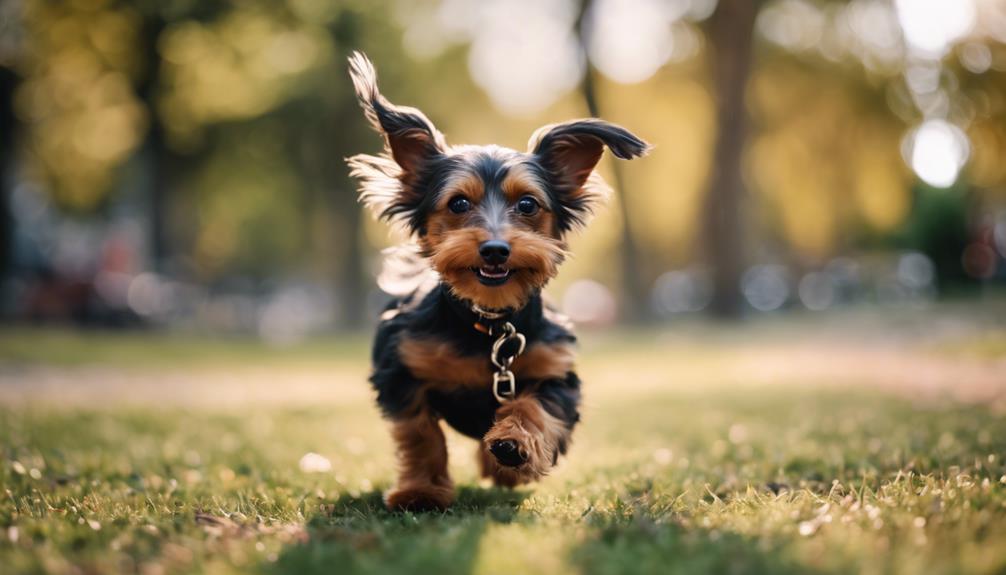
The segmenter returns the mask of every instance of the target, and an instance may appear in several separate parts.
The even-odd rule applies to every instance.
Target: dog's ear
[[[564,229],[583,222],[595,203],[604,194],[606,187],[598,176],[591,177],[594,169],[601,158],[606,145],[617,158],[630,159],[644,155],[651,149],[648,144],[622,127],[598,119],[584,119],[564,123],[544,126],[534,133],[529,142],[529,153],[533,154],[542,165],[552,181],[568,219]]]
[[[418,173],[424,163],[431,158],[444,152],[446,148],[444,137],[421,111],[411,107],[397,106],[388,101],[378,90],[376,70],[368,58],[360,52],[354,52],[349,59],[349,69],[357,96],[368,120],[377,131],[385,136],[387,149],[391,156],[401,169],[403,176],[407,179]]]
[[[352,175],[361,181],[360,192],[361,201],[377,215],[390,221],[401,221],[414,231],[421,225],[415,218],[424,198],[416,183],[425,164],[443,155],[447,148],[443,136],[418,109],[393,105],[381,95],[377,87],[376,71],[367,57],[358,51],[349,58],[349,69],[356,93],[367,118],[375,129],[385,137],[385,153],[381,155],[358,154],[347,159]]]

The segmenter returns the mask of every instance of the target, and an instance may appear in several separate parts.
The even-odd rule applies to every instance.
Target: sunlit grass
[[[2,572],[279,573],[344,572],[403,573],[650,573],[654,572],[993,573],[1006,569],[1006,426],[1000,407],[884,392],[850,381],[847,386],[788,380],[774,385],[736,385],[727,365],[735,347],[710,343],[716,336],[681,346],[648,336],[587,337],[587,402],[570,457],[553,476],[537,486],[509,492],[477,483],[471,441],[451,434],[452,471],[460,488],[457,506],[443,515],[390,514],[379,499],[395,475],[390,442],[375,408],[362,393],[341,401],[257,402],[235,405],[139,402],[56,406],[36,401],[0,408],[0,563]],[[133,344],[108,335],[108,353],[134,345],[137,355],[122,364],[142,375],[145,342],[186,360],[220,352],[231,362],[263,363],[281,387],[288,365],[317,361],[317,378],[362,352],[366,342],[328,341],[278,353],[283,361],[255,357],[268,354],[247,341],[198,350],[162,337],[133,336]],[[298,463],[309,452],[331,461],[331,471],[309,474]],[[214,385],[214,372],[192,367],[193,389]],[[684,380],[689,360],[705,374],[703,387]],[[333,386],[365,387],[337,369]],[[68,379],[84,368],[63,370]]]

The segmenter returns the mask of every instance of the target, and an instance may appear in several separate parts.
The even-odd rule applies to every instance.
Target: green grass
[[[1006,571],[1006,425],[1001,406],[881,391],[868,382],[782,381],[746,386],[729,367],[736,345],[628,336],[613,340],[587,337],[585,369],[587,404],[569,459],[544,483],[510,492],[477,483],[471,441],[451,434],[452,471],[460,488],[457,504],[445,514],[392,514],[382,508],[381,493],[393,478],[394,464],[386,431],[370,401],[355,394],[342,401],[252,401],[231,405],[109,400],[78,405],[26,398],[0,408],[0,572],[421,573],[991,573]],[[281,379],[287,366],[309,362],[333,387],[358,388],[366,383],[345,377],[340,367],[365,349],[365,343],[346,338],[273,353],[248,343],[224,343],[214,363],[249,362]],[[46,337],[53,354],[68,345],[76,359],[59,364],[94,363],[93,353],[103,353],[101,367],[134,375],[166,367],[148,350],[176,346],[168,355],[188,359],[208,356],[205,343],[132,336],[124,356],[106,338],[87,343],[57,332],[19,332]],[[308,452],[320,453],[332,463],[331,472],[307,473],[297,463]],[[5,348],[0,356],[23,355],[13,377],[35,377],[38,357]],[[192,386],[213,386],[216,372],[192,362]],[[702,385],[689,384],[684,364],[706,375]],[[69,381],[89,367],[58,367]]]

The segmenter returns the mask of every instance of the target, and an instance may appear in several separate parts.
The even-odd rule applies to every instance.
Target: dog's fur
[[[350,73],[365,116],[386,141],[383,155],[357,155],[348,160],[353,175],[361,180],[361,200],[383,218],[402,225],[415,243],[388,258],[398,277],[391,282],[386,274],[381,285],[399,295],[384,312],[373,347],[373,382],[381,410],[391,422],[400,465],[399,481],[385,499],[389,509],[445,509],[454,500],[441,419],[463,434],[480,440],[477,456],[482,475],[508,488],[546,475],[569,446],[571,432],[579,419],[580,382],[574,370],[573,337],[566,322],[544,306],[540,293],[566,256],[565,234],[585,224],[607,187],[593,171],[606,145],[618,158],[628,159],[646,154],[649,145],[624,129],[593,118],[542,127],[532,135],[527,153],[495,146],[448,146],[443,136],[419,110],[393,105],[378,92],[375,69],[364,55],[356,52],[350,59]],[[484,332],[501,326],[503,321],[510,321],[527,340],[527,349],[511,366],[517,381],[516,398],[501,405],[492,394],[491,336]],[[479,253],[488,241],[505,242],[510,252],[494,263]],[[401,273],[403,262],[417,263],[436,275]],[[474,311],[474,305],[506,314],[503,319],[489,320]],[[508,462],[496,449],[504,443],[515,449]]]

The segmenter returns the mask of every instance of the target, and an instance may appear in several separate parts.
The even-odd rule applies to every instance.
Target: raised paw
[[[485,455],[482,459],[484,476],[492,477],[496,485],[510,487],[534,481],[547,474],[555,460],[552,450],[538,430],[529,430],[520,425],[519,421],[512,418],[508,418],[498,423],[485,438],[481,447]]]
[[[419,512],[442,511],[447,509],[452,504],[454,496],[453,490],[448,487],[440,487],[431,485],[422,487],[398,488],[389,492],[384,500],[388,509],[392,511],[406,511]]]

